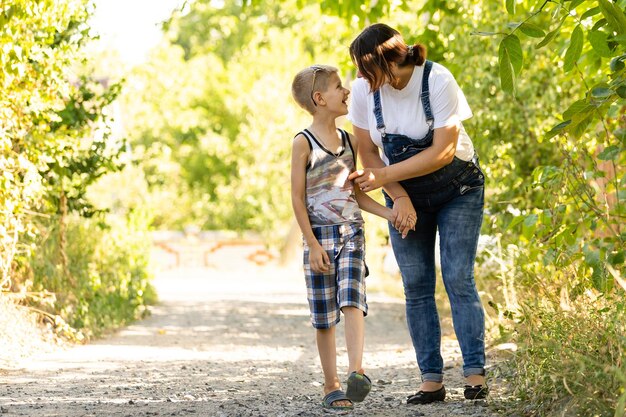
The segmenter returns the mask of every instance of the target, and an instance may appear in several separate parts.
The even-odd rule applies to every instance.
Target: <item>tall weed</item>
[[[552,306],[531,302],[522,303],[519,312],[520,323],[515,328],[519,345],[515,358],[504,366],[510,366],[509,375],[517,397],[520,401],[516,408],[525,416],[599,416],[614,417],[623,416],[626,398],[626,304],[621,293],[618,297],[593,299],[583,296],[566,311],[556,305]]]

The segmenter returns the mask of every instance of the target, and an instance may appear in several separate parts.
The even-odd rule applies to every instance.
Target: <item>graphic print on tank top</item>
[[[305,129],[302,133],[308,141],[311,149],[306,176],[306,205],[312,227],[348,223],[364,223],[357,203],[352,182],[348,180],[348,175],[355,170],[354,155],[347,133],[342,130],[338,129],[342,137],[342,149],[336,154],[325,148],[314,136],[311,132]]]

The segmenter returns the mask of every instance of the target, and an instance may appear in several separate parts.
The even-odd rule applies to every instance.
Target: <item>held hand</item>
[[[414,230],[415,224],[415,222],[408,221],[407,220],[405,228],[400,228],[396,229],[401,233],[403,239],[405,238],[410,230]],[[385,216],[385,217],[391,224],[395,224],[396,220],[396,214],[390,209],[387,210],[389,211]]]
[[[386,182],[384,178],[384,168],[363,168],[365,169],[358,170],[352,173],[348,178],[350,180],[354,180],[355,186],[359,187],[362,191],[367,192],[374,190],[383,186]]]
[[[309,260],[310,266],[312,271],[318,273],[325,273],[329,271],[330,267],[330,261],[327,253],[320,244],[310,247],[309,254]]]
[[[406,237],[411,230],[415,230],[415,228],[416,220],[409,220],[411,221],[407,221],[405,226],[402,228],[398,229],[402,236],[402,239],[406,238]]]
[[[417,215],[410,199],[406,195],[401,197],[396,197],[394,202],[393,211],[395,216],[394,227],[402,234],[402,238],[405,238],[410,230],[415,230],[415,226],[417,221]]]

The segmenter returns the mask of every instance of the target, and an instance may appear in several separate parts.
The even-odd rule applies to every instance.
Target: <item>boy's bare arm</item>
[[[417,216],[414,208],[409,198],[404,198],[409,195],[399,183],[394,182],[392,183],[387,183],[383,188],[388,195],[393,199],[394,203],[393,207],[394,219],[392,223],[395,228],[402,233],[404,238],[410,230],[414,230]],[[358,155],[362,158],[364,165],[368,167],[381,168],[386,166],[381,158],[378,147],[374,144],[368,131],[357,127],[353,125],[354,137],[356,138],[355,142],[360,148]]]
[[[358,204],[361,209],[381,217],[387,220],[392,222],[394,220],[393,211],[389,208],[382,205],[373,199],[368,195],[362,191],[357,187],[355,187],[355,193],[356,199]]]
[[[326,272],[329,268],[330,260],[313,233],[309,219],[305,201],[306,193],[306,167],[310,150],[306,139],[301,134],[293,140],[291,171],[291,193],[292,205],[297,222],[303,234],[304,239],[309,247],[309,258],[312,270],[316,272]]]
[[[384,218],[392,223],[397,230],[401,232],[403,239],[408,234],[409,230],[414,230],[415,223],[397,224],[396,220],[397,216],[393,211],[393,210],[381,205],[370,197],[358,187],[355,185],[355,195],[360,208],[366,211]],[[371,148],[368,152],[375,153],[378,160],[382,163],[382,161],[378,155],[378,148],[372,143],[371,139],[363,140],[364,138],[353,135],[349,135],[351,137],[356,159],[356,155],[359,155],[358,151],[361,140],[366,148],[369,144]],[[407,194],[402,187],[398,184],[399,191],[405,195]],[[363,148],[361,152],[363,153]]]

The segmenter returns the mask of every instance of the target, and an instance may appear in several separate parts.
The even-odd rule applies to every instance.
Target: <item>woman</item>
[[[444,400],[446,395],[443,383],[443,361],[440,350],[441,336],[439,319],[435,301],[435,236],[438,231],[440,238],[441,270],[445,287],[450,300],[455,331],[462,351],[466,381],[464,396],[468,399],[486,398],[488,389],[485,383],[484,313],[474,280],[473,270],[484,205],[484,177],[478,165],[472,142],[461,123],[473,115],[463,94],[450,72],[441,65],[426,60],[426,51],[423,45],[406,45],[400,33],[385,24],[375,24],[365,29],[350,45],[350,54],[361,76],[353,85],[351,106],[349,117],[360,144],[359,154],[365,168],[352,174],[350,178],[364,191],[371,191],[382,186],[387,205],[396,213],[396,224],[389,227],[390,239],[402,276],[405,295],[407,320],[422,379],[420,390],[406,401],[411,404],[423,404]],[[416,214],[418,219],[415,228],[403,239],[396,229],[413,220]]]

